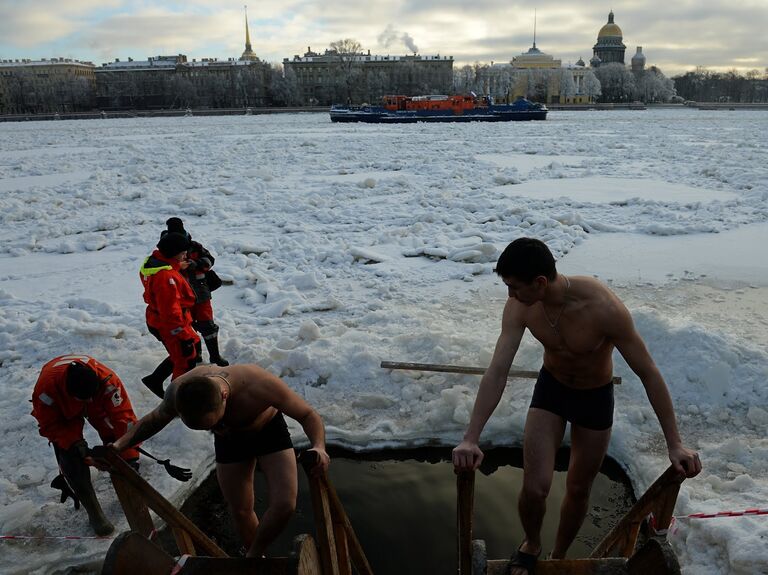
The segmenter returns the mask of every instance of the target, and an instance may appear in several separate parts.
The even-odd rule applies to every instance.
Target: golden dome
[[[617,37],[623,37],[623,34],[619,26],[614,23],[614,15],[611,10],[608,17],[608,21],[600,30],[598,34],[598,39],[604,37],[612,36]]]
[[[598,38],[609,36],[614,36],[623,37],[623,33],[619,26],[614,23],[608,23],[601,28],[598,34]]]

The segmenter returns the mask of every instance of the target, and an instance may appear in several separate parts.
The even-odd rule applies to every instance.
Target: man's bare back
[[[255,365],[235,365],[222,368],[215,365],[197,366],[173,381],[166,390],[164,400],[168,410],[177,415],[175,406],[176,392],[185,381],[198,376],[212,377],[221,381],[225,386],[229,401],[223,416],[211,431],[219,435],[229,435],[240,432],[261,430],[279,411],[274,407],[274,390],[279,381],[273,374]]]

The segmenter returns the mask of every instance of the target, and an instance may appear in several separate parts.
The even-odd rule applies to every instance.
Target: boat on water
[[[354,106],[334,105],[330,111],[331,122],[400,123],[431,122],[498,121],[518,121],[545,120],[548,110],[543,104],[532,102],[523,97],[519,97],[512,104],[496,104],[491,97],[471,95],[437,95],[417,96],[389,95],[383,97],[381,105],[368,105]]]

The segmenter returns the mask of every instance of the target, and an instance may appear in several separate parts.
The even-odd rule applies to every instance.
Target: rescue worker
[[[83,436],[85,418],[95,428],[103,443],[112,443],[127,432],[137,419],[132,408],[130,400],[120,379],[111,369],[86,355],[65,355],[53,359],[44,365],[34,388],[32,400],[33,407],[32,414],[38,422],[40,435],[48,439],[53,446],[61,474],[52,481],[51,486],[62,491],[61,503],[71,496],[77,510],[82,502],[88,515],[90,524],[96,534],[102,536],[110,534],[115,528],[104,514],[93,488],[89,467],[92,463],[87,443]],[[134,446],[122,451],[121,456],[137,470],[139,454]]]
[[[200,339],[192,326],[191,309],[195,302],[195,294],[187,281],[180,271],[187,267],[186,259],[190,241],[185,235],[177,233],[168,233],[161,238],[151,256],[145,259],[140,271],[140,276],[144,289],[143,298],[147,305],[146,314],[146,322],[150,333],[163,343],[169,355],[151,374],[142,378],[142,382],[159,397],[163,398],[163,383],[170,374],[174,379],[188,371],[201,361],[201,348]]]
[[[166,220],[167,230],[161,231],[161,238],[170,233],[178,233],[186,236],[190,242],[187,252],[187,266],[182,272],[187,279],[195,294],[196,301],[191,310],[194,328],[202,337],[210,356],[210,362],[222,367],[228,366],[229,362],[222,358],[219,351],[218,336],[219,328],[213,319],[212,299],[211,292],[221,286],[221,280],[211,270],[215,261],[214,256],[198,242],[193,240],[190,234],[185,230],[182,220],[176,216]]]

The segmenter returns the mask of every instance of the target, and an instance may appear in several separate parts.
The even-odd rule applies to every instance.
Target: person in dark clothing
[[[195,293],[181,271],[187,267],[187,251],[189,247],[189,240],[184,234],[170,233],[160,238],[155,251],[145,259],[140,270],[140,276],[144,290],[144,300],[147,304],[146,321],[150,333],[163,343],[169,355],[150,375],[142,378],[142,382],[159,397],[163,398],[163,383],[170,374],[175,378],[190,370],[201,361],[201,346],[199,337],[193,328],[193,321],[191,310],[196,300]]]
[[[195,293],[195,303],[190,310],[192,315],[194,329],[199,332],[209,352],[210,362],[222,367],[228,366],[229,362],[222,357],[219,350],[218,337],[219,328],[213,319],[212,299],[211,292],[220,286],[221,282],[211,269],[215,262],[214,256],[198,242],[193,240],[190,234],[186,231],[180,218],[173,217],[166,220],[167,230],[161,231],[161,238],[170,233],[177,233],[186,236],[190,241],[187,253],[187,266],[181,272],[187,280]]]

